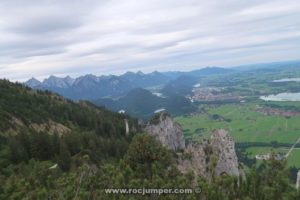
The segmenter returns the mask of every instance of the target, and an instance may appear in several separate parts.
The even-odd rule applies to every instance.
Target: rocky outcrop
[[[242,171],[239,169],[239,165],[235,150],[235,144],[232,138],[226,130],[221,129],[215,131],[212,135],[210,140],[204,140],[200,143],[196,144],[189,144],[183,153],[179,155],[178,164],[178,168],[181,172],[185,173],[191,171],[193,171],[196,175],[200,175],[205,178],[210,179],[214,176],[218,176],[224,174],[234,176],[238,176],[242,175]]]
[[[225,174],[232,176],[239,176],[244,174],[240,169],[235,149],[235,144],[232,138],[226,130],[220,129],[213,132],[209,140],[205,139],[199,143],[192,143],[186,146],[181,126],[177,123],[166,113],[160,113],[153,118],[146,126],[145,130],[156,138],[164,146],[175,151],[180,149],[184,152],[177,152],[178,158],[178,168],[183,174],[192,171],[196,175],[198,175],[210,180],[215,176],[219,176]]]
[[[189,144],[182,154],[179,154],[178,159],[178,168],[182,173],[186,173],[191,171],[197,176],[199,175],[206,178],[210,178],[209,171],[209,164],[210,160],[208,159],[209,155],[206,150],[206,146],[205,144],[201,144],[191,143],[193,144]]]
[[[216,164],[215,170],[215,174],[217,175],[221,175],[222,173],[226,173],[226,174],[235,176],[239,176],[240,174],[239,166],[237,156],[235,150],[235,144],[232,137],[230,136],[226,130],[221,129],[216,131],[212,134],[211,142],[212,150],[213,154],[217,155],[218,159],[217,166]]]
[[[30,128],[31,128],[38,132],[46,132],[50,134],[58,133],[60,135],[71,132],[71,129],[67,127],[62,124],[55,122],[51,120],[50,119],[47,123],[43,123],[39,124],[35,123],[30,124]]]
[[[180,125],[173,120],[168,114],[164,113],[161,113],[157,115],[146,125],[145,131],[154,136],[157,140],[161,142],[161,144],[169,149],[176,151],[177,150],[184,149],[185,147],[185,142],[183,132]]]

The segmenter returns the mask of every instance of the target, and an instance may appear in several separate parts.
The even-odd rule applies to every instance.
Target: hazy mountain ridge
[[[163,85],[163,86],[173,80],[181,77],[182,76],[190,76],[197,77],[213,75],[223,73],[229,73],[233,71],[232,69],[228,69],[216,67],[208,67],[202,69],[190,71],[191,72],[161,72],[155,71],[151,73],[146,74],[139,71],[135,73],[133,72],[126,72],[125,74],[118,76],[114,75],[102,76],[97,76],[90,74],[78,77],[74,79],[69,76],[62,78],[51,75],[50,77],[43,80],[42,82],[34,78],[32,78],[24,83],[26,85],[32,88],[37,89],[48,90],[59,93],[65,97],[75,100],[81,99],[92,100],[98,99],[104,97],[116,97],[123,96],[131,90],[135,88],[145,88],[158,86]]]
[[[125,94],[132,89],[139,87],[151,87],[159,85],[164,84],[170,80],[170,78],[158,72],[154,72],[147,74],[140,72],[135,73],[131,72],[128,72],[120,76],[111,75],[107,76],[97,76],[90,74],[78,77],[79,78],[73,79],[68,76],[64,78],[57,77],[53,75],[41,82],[34,78],[27,81],[24,84],[32,88],[37,89],[48,90],[56,92],[68,98],[77,100],[82,99],[92,100],[107,96],[111,97],[120,96]]]

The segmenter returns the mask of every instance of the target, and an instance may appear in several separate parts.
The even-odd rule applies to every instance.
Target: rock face
[[[189,144],[182,154],[180,156],[179,154],[178,163],[178,168],[182,173],[186,173],[191,171],[195,173],[194,174],[198,176],[199,175],[208,179],[211,177],[209,173],[209,164],[210,160],[207,159],[208,155],[206,151],[206,145],[202,144]]]
[[[226,130],[221,129],[214,132],[211,137],[211,140],[205,140],[201,143],[197,144],[189,144],[183,153],[179,157],[178,164],[178,168],[181,172],[185,173],[189,171],[193,171],[196,175],[200,175],[205,178],[210,179],[214,176],[218,176],[224,174],[234,176],[238,176],[242,175],[242,171],[239,168],[238,160],[235,151],[235,144],[233,140]]]
[[[184,149],[185,147],[185,142],[183,132],[180,125],[177,123],[173,121],[173,120],[168,114],[164,113],[161,113],[157,115],[146,125],[145,131],[154,136],[157,140],[161,142],[163,146],[167,147],[167,148],[175,151],[177,150]]]
[[[200,175],[210,181],[214,176],[218,176],[225,174],[232,176],[243,176],[243,172],[240,170],[235,148],[235,144],[232,138],[226,130],[220,129],[213,132],[210,140],[204,140],[200,143],[192,143],[185,147],[185,142],[182,130],[179,124],[173,121],[173,120],[167,113],[160,113],[153,118],[146,126],[145,130],[156,138],[164,146],[172,150],[185,150],[182,152],[177,152],[178,156],[178,168],[182,173],[186,173],[190,171],[193,171],[195,175]]]
[[[212,141],[211,145],[214,154],[218,155],[218,161],[215,170],[216,175],[221,175],[222,173],[226,173],[226,174],[235,176],[239,176],[240,174],[239,166],[237,156],[235,150],[235,144],[232,138],[228,133],[228,132],[222,129],[215,131],[212,135],[211,141]]]
[[[31,128],[38,132],[48,132],[50,134],[58,133],[60,135],[71,132],[71,129],[67,127],[62,124],[55,122],[51,120],[50,120],[46,123],[39,124],[35,123],[30,124],[30,128]]]

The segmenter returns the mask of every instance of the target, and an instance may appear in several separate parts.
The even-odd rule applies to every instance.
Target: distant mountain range
[[[48,90],[59,94],[67,98],[74,100],[88,100],[99,106],[104,106],[114,111],[118,111],[123,110],[132,116],[146,120],[152,117],[155,111],[160,109],[164,109],[172,115],[180,115],[192,112],[195,109],[190,100],[185,97],[198,82],[202,77],[230,73],[236,70],[214,67],[210,67],[188,72],[159,72],[155,71],[147,74],[140,72],[135,73],[129,72],[119,76],[111,75],[105,76],[85,75],[74,79],[69,76],[63,78],[52,76],[41,81],[33,78],[23,84],[35,89]]]
[[[140,71],[136,73],[132,72],[128,72],[122,75],[118,76],[113,75],[103,76],[97,76],[90,74],[78,77],[79,78],[74,79],[69,76],[62,78],[51,75],[50,77],[43,80],[42,82],[34,78],[32,78],[24,83],[26,85],[30,87],[35,89],[48,90],[55,92],[62,95],[67,98],[75,100],[83,99],[88,100],[94,100],[105,97],[109,97],[113,98],[123,96],[127,94],[131,90],[137,88],[148,88],[158,86],[163,86],[173,80],[180,79],[181,76],[185,76],[198,77],[205,76],[228,73],[235,71],[231,69],[220,68],[216,67],[210,67],[188,72],[159,72],[155,71],[151,73],[145,74]]]
[[[107,76],[97,76],[89,74],[90,75],[81,76],[75,79],[68,76],[64,78],[60,78],[55,76],[51,76],[43,81],[41,82],[34,78],[29,80],[24,84],[30,87],[36,89],[48,90],[56,92],[68,98],[75,100],[82,99],[89,100],[93,100],[104,97],[116,97],[124,95],[131,90],[138,87],[146,88],[147,87],[151,87],[167,83],[171,78],[168,77],[158,72],[154,72],[147,74],[140,72],[135,73],[131,72],[128,72],[120,76],[111,75]]]
[[[248,65],[231,68],[209,67],[197,70],[186,72],[173,71],[165,72],[154,72],[146,74],[141,72],[128,72],[119,76],[114,75],[102,76],[97,76],[90,74],[78,77],[74,79],[69,76],[63,78],[52,76],[42,81],[32,78],[23,84],[35,89],[48,90],[57,93],[67,98],[74,100],[88,100],[99,106],[104,106],[114,111],[118,111],[123,110],[127,113],[133,116],[144,119],[148,119],[153,116],[155,111],[160,109],[164,109],[172,115],[180,115],[193,112],[196,106],[186,98],[191,92],[194,86],[200,84],[205,86],[205,79],[215,76],[217,81],[220,75],[229,75],[237,73],[259,73],[263,70],[274,70],[282,68],[280,67],[300,66],[300,62],[285,62]]]

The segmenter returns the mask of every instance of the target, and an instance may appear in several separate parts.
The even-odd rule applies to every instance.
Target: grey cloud
[[[132,70],[152,71],[156,67],[167,70],[178,69],[182,66],[186,69],[210,65],[222,65],[226,66],[244,64],[251,62],[274,61],[280,59],[288,60],[297,58],[295,51],[300,51],[300,2],[296,0],[254,0],[250,1],[230,0],[221,1],[217,0],[183,0],[155,0],[151,1],[141,0],[118,1],[117,0],[4,0],[0,4],[0,76],[16,79],[53,74],[117,73]]]
[[[35,56],[50,55],[62,53],[66,51],[65,47],[66,43],[67,42],[61,41],[56,41],[52,39],[44,39],[44,40],[37,38],[29,38],[17,41],[5,42],[0,43],[0,57],[3,56],[8,56],[14,58],[30,57]]]
[[[81,23],[77,20],[75,19],[69,20],[59,16],[52,16],[50,17],[40,18],[28,21],[29,22],[21,22],[18,24],[16,24],[11,27],[9,27],[9,31],[20,34],[34,34],[32,35],[38,34],[36,35],[42,34],[61,33],[61,32],[70,30],[80,27]]]

